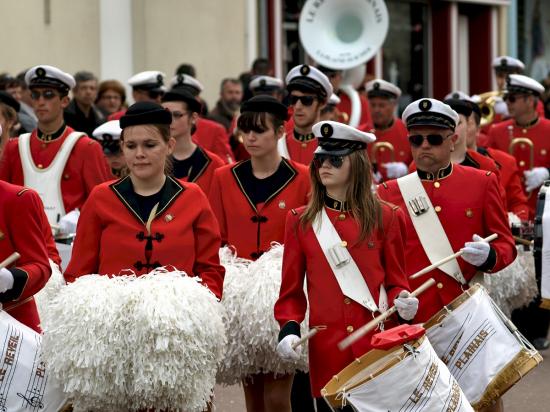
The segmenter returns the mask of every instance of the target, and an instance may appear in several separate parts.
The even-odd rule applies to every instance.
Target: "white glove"
[[[292,344],[293,344],[301,339],[297,335],[291,334],[283,338],[278,344],[276,349],[279,356],[284,360],[289,361],[293,360],[296,361],[300,359],[301,351],[301,347],[298,347],[295,349],[292,348]]]
[[[494,113],[497,114],[507,117],[509,115],[507,103],[501,98],[497,98],[499,99],[495,99],[494,109]]]
[[[489,255],[490,251],[490,246],[488,242],[483,241],[483,238],[474,233],[473,238],[473,242],[466,242],[462,250],[463,250],[462,259],[474,266],[478,267],[482,265],[487,259]]]
[[[3,293],[13,288],[14,280],[12,273],[8,270],[4,268],[3,268],[1,269],[0,270],[0,293]]]
[[[398,178],[408,174],[408,167],[405,163],[401,162],[389,162],[381,165],[387,169],[387,177],[390,179]]]
[[[419,301],[416,297],[411,296],[408,291],[401,291],[398,297],[394,300],[394,304],[400,317],[405,320],[412,320],[416,314],[418,309]]]
[[[67,234],[71,234],[76,232],[77,223],[80,215],[80,210],[76,209],[70,212],[61,218],[58,224],[60,228],[60,232]]]
[[[525,181],[526,187],[526,191],[529,192],[541,186],[544,182],[544,181],[548,179],[550,175],[547,168],[543,167],[536,167],[530,170],[524,171]]]
[[[377,183],[378,183],[382,180],[382,176],[380,172],[378,171],[375,173],[373,173],[373,181]]]

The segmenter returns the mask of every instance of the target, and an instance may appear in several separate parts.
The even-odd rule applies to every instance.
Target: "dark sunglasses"
[[[426,136],[418,134],[416,135],[410,135],[408,138],[411,145],[416,147],[420,147],[423,143],[425,138],[431,146],[440,146],[444,140],[453,135],[452,133],[447,136],[443,136],[438,134],[431,134]]]
[[[39,100],[41,96],[42,97],[46,100],[50,100],[57,96],[61,96],[58,93],[52,90],[46,90],[42,92],[36,91],[31,91],[31,99],[34,100]]]
[[[342,165],[344,160],[344,156],[339,156],[327,154],[315,154],[313,160],[313,164],[317,169],[321,168],[321,167],[326,160],[328,160],[331,165],[336,168],[340,168]]]
[[[503,97],[504,100],[509,102],[511,103],[515,103],[518,98],[526,98],[527,96],[528,95],[518,94],[505,94]]]
[[[307,95],[303,96],[290,95],[289,100],[291,105],[295,105],[299,100],[304,106],[311,106],[315,100],[316,98],[315,96],[311,96]]]

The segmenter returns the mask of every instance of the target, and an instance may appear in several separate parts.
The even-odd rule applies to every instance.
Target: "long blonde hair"
[[[358,150],[353,152],[349,155],[350,163],[350,183],[347,190],[345,200],[349,206],[351,214],[359,224],[360,229],[360,233],[358,241],[363,241],[375,230],[381,227],[381,207],[380,202],[376,195],[371,191],[372,181],[372,167],[365,150]],[[305,211],[300,220],[303,230],[307,226],[312,224],[314,220],[324,207],[325,201],[326,188],[321,182],[318,171],[312,162],[310,166],[310,175],[312,186],[311,197]]]

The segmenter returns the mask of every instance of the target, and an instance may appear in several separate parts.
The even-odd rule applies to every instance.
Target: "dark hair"
[[[125,104],[126,96],[126,92],[124,86],[117,80],[105,80],[100,83],[98,88],[98,92],[96,102],[100,100],[103,94],[108,90],[113,90],[121,96],[121,105]]]
[[[273,126],[274,131],[277,131],[280,127],[284,126],[284,121],[276,117],[272,114],[267,112],[243,112],[238,119],[237,126],[240,130],[245,131],[250,131],[250,130],[261,133],[269,129],[269,121]]]
[[[270,61],[266,58],[261,57],[254,60],[252,64],[252,72],[255,74],[268,75],[271,69],[271,65]]]
[[[221,83],[220,88],[220,92],[223,92],[223,90],[226,84],[229,83],[235,84],[237,85],[241,85],[242,88],[242,84],[240,80],[235,78],[224,78]]]
[[[25,76],[28,69],[25,70],[17,74],[16,78],[19,82],[19,84],[23,90],[26,90],[28,88],[27,84],[25,80]]]
[[[75,81],[76,83],[76,87],[78,87],[78,84],[82,82],[89,81],[96,81],[97,83],[97,78],[93,73],[86,71],[78,71],[74,76]]]
[[[196,76],[196,71],[194,66],[190,64],[186,63],[183,63],[178,66],[175,72],[175,75],[182,74],[186,74],[191,76],[195,78]]]

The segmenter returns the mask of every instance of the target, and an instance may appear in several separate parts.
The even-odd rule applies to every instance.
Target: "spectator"
[[[95,103],[98,108],[107,116],[119,111],[123,108],[126,102],[126,92],[124,86],[118,80],[107,80],[100,83],[97,96]]]
[[[81,71],[75,74],[74,78],[76,82],[76,86],[72,90],[73,94],[73,98],[65,109],[64,113],[64,117],[66,124],[75,130],[83,132],[92,137],[93,131],[106,120],[104,114],[94,104],[97,97],[98,89],[98,83],[97,79],[92,73],[85,71]]]
[[[224,78],[221,84],[220,91],[220,97],[214,109],[211,111],[210,118],[215,121],[221,124],[229,131],[229,129],[234,117],[238,114],[243,95],[243,88],[240,81],[238,79],[230,78]]]

